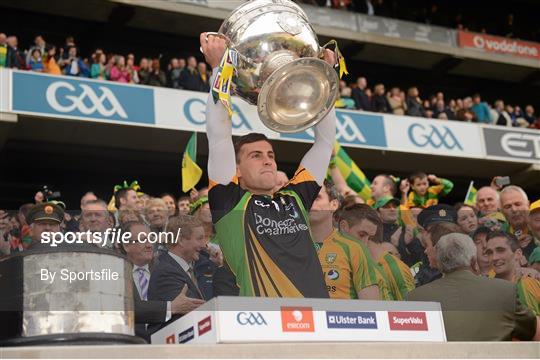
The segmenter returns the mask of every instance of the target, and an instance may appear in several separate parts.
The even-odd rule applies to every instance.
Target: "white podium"
[[[440,304],[431,302],[409,302],[289,298],[219,297],[211,300],[195,310],[156,332],[151,337],[152,344],[167,344],[200,343],[210,344],[225,343],[301,342],[407,341],[412,342],[442,342],[446,341],[443,319]]]

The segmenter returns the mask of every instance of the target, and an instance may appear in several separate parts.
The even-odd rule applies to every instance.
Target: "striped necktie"
[[[147,300],[148,284],[148,280],[146,276],[145,275],[146,269],[141,267],[140,267],[135,270],[138,274],[138,280],[140,292],[140,296],[142,300]]]
[[[192,266],[190,266],[188,270],[188,273],[191,279],[194,284],[199,295],[201,299],[204,299],[204,297],[202,293],[199,288],[197,279],[194,273],[194,270]]]

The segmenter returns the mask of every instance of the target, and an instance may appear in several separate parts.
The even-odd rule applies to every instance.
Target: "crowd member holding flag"
[[[375,177],[372,182],[367,178],[363,172],[341,146],[337,140],[334,145],[333,155],[330,162],[329,169],[330,174],[340,194],[346,199],[350,196],[356,196],[362,199],[362,202],[355,201],[355,203],[366,203],[374,208],[378,208],[377,203],[381,201],[386,202],[389,198],[393,198],[397,191],[397,185],[399,178],[386,174],[380,174]],[[415,222],[406,205],[399,206],[399,215],[400,223],[406,225],[414,226]],[[407,196],[408,188],[401,185],[399,189],[402,194],[402,198]]]
[[[264,135],[252,133],[241,137],[233,145],[231,114],[222,101],[216,102],[210,93],[207,105],[206,123],[209,148],[208,173],[210,180],[209,201],[218,241],[226,261],[235,275],[240,289],[240,295],[270,297],[302,297],[327,298],[328,294],[311,235],[307,215],[324,181],[335,138],[335,111],[331,112],[315,126],[315,143],[304,156],[294,176],[285,187],[275,192],[277,166],[272,145]],[[200,38],[202,50],[209,65],[214,69],[212,83],[220,70],[218,66],[225,53],[225,40],[203,33]],[[334,54],[326,49],[324,58],[332,66],[335,62]]]
[[[372,197],[371,185],[370,181],[342,147],[336,139],[329,166],[330,174],[339,193],[345,198],[349,196],[359,196],[365,203]]]
[[[474,187],[474,181],[471,181],[466,195],[464,200],[464,204],[466,205],[475,206],[476,204],[476,199],[478,190]]]

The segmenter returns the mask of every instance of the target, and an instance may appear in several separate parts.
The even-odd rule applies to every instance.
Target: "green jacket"
[[[520,340],[530,340],[536,332],[536,318],[534,314],[520,303],[518,298],[515,284],[501,279],[492,279],[476,275],[467,270],[459,270],[452,273],[446,274],[442,278],[415,289],[408,294],[407,301],[432,301],[441,303],[446,334],[448,341],[507,341],[516,338]]]

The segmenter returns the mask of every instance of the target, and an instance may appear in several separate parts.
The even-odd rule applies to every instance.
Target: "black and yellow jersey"
[[[321,268],[312,239],[309,224],[309,210],[318,194],[320,187],[306,168],[300,167],[290,182],[272,196],[253,194],[241,187],[236,176],[228,185],[216,184],[210,181],[209,201],[218,241],[226,260],[236,277],[241,296],[280,297],[301,297],[328,298]]]

